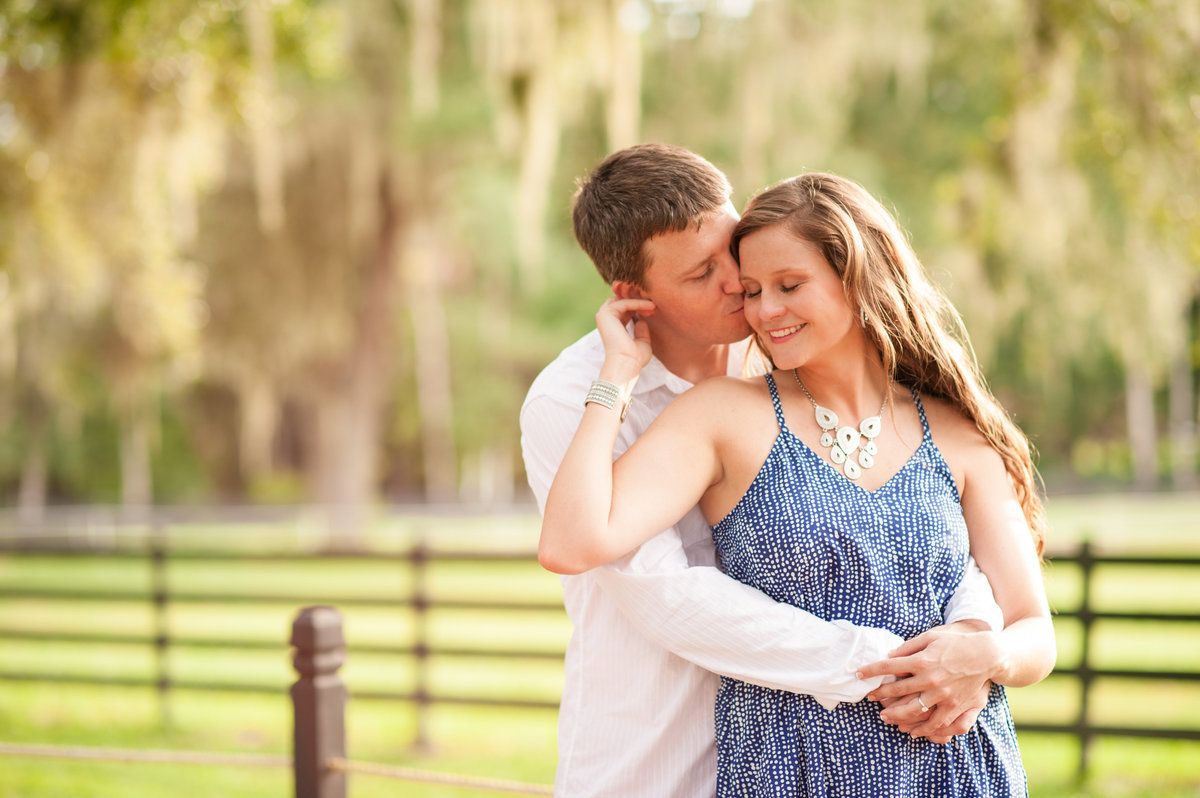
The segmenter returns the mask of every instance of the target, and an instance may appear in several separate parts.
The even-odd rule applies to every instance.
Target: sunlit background
[[[698,150],[730,176],[738,206],[761,187],[804,170],[836,171],[868,186],[897,214],[925,265],[961,311],[990,385],[1036,445],[1053,521],[1104,507],[1130,521],[1104,539],[1126,547],[1139,543],[1138,518],[1171,517],[1166,551],[1197,533],[1197,375],[1200,368],[1200,8],[1199,0],[840,0],[8,0],[0,5],[0,502],[5,529],[34,530],[66,524],[63,507],[105,508],[105,518],[137,519],[150,508],[324,507],[320,541],[343,551],[369,546],[382,507],[529,508],[516,415],[530,381],[559,350],[588,330],[607,289],[572,239],[568,213],[575,182],[611,150],[640,141],[666,141]]]
[[[515,416],[526,387],[541,366],[585,329],[606,289],[570,236],[568,209],[574,181],[612,149],[642,140],[665,140],[699,150],[731,176],[738,205],[763,185],[804,170],[835,170],[866,184],[896,210],[928,268],[958,303],[991,384],[1036,443],[1049,489],[1192,487],[1196,484],[1197,301],[1200,267],[1200,12],[1197,2],[903,2],[431,0],[58,0],[14,0],[0,12],[0,446],[0,490],[27,514],[46,503],[316,502],[336,505],[414,499],[505,501],[525,496]]]

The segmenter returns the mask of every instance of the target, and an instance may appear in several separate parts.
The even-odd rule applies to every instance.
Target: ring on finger
[[[920,706],[923,713],[927,713],[930,711],[930,707],[925,704],[920,695],[918,695],[917,700]]]

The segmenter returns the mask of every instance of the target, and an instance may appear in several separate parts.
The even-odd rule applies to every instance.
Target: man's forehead
[[[682,230],[660,233],[645,242],[649,270],[657,265],[662,269],[673,271],[700,267],[706,260],[727,250],[738,219],[736,212],[729,203],[722,207],[709,212]]]

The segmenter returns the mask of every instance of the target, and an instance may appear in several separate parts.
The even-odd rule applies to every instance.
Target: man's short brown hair
[[[691,224],[699,225],[705,217],[727,203],[733,190],[724,174],[704,158],[682,147],[650,142],[613,152],[587,176],[577,181],[578,189],[573,200],[572,218],[576,239],[609,285],[619,280],[642,286],[647,266],[644,243],[657,235],[685,230]]]

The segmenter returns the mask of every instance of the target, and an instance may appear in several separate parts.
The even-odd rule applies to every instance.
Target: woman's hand
[[[919,738],[927,738],[932,742],[942,744],[950,742],[954,737],[966,733],[974,726],[979,714],[986,704],[991,685],[989,681],[975,700],[967,703],[966,708],[958,717],[943,725],[935,727],[931,725],[936,721],[923,721],[928,715],[914,696],[885,699],[881,702],[886,709],[891,711],[892,724],[901,732]]]
[[[969,730],[987,701],[992,676],[1002,670],[1004,654],[996,635],[978,621],[963,621],[947,626],[937,627],[907,641],[891,653],[890,657],[862,668],[859,673],[863,677],[894,675],[897,681],[882,685],[868,695],[868,699],[881,701],[885,706],[880,719],[915,737],[927,737],[936,742],[946,742],[953,736]]]
[[[596,324],[605,347],[605,363],[601,371],[600,377],[622,385],[638,376],[641,370],[649,361],[652,353],[649,328],[642,317],[651,315],[655,308],[652,301],[641,299],[622,299],[611,297],[605,301],[596,314]],[[627,326],[630,320],[634,320],[633,337],[628,333]]]

